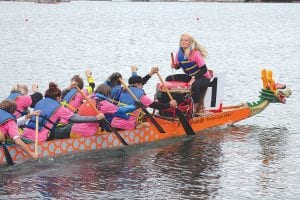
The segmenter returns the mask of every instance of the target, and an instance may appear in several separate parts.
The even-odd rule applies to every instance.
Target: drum
[[[173,98],[174,99],[176,100],[178,104],[182,102],[187,98],[190,96],[190,86],[188,86],[188,83],[176,81],[165,81],[164,86],[160,83],[157,84],[156,91],[156,97],[159,102],[166,103],[170,101],[170,99],[165,88],[166,86],[170,92]]]
[[[175,81],[165,81],[164,85],[160,83],[157,84],[156,91],[156,95],[155,95],[157,100],[162,103],[166,103],[170,101],[170,99],[165,88],[166,86],[170,92],[170,93],[175,101],[176,100],[178,105],[178,109],[182,111],[185,114],[190,116],[192,111],[192,102],[191,98],[190,87],[187,82]],[[159,111],[159,115],[170,117],[175,117],[175,109],[163,109]]]
[[[174,74],[176,75],[171,75],[166,78],[165,85],[169,90],[173,98],[177,101],[178,107],[187,116],[191,115],[192,111],[192,101],[190,87],[188,84],[191,78],[185,74]],[[223,100],[224,84],[224,76],[223,72],[218,74],[214,74],[214,76],[211,80],[204,99],[204,105],[207,110],[212,109],[218,109],[221,104]],[[166,90],[161,83],[158,83],[156,89],[156,98],[159,102],[166,103],[170,101],[170,99],[167,94]],[[174,117],[175,113],[174,109],[167,109],[159,111],[161,115],[171,116]]]

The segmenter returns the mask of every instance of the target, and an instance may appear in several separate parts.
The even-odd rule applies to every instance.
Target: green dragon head
[[[292,94],[291,89],[287,88],[285,84],[275,83],[275,82],[272,77],[272,71],[270,70],[263,69],[261,73],[261,78],[263,82],[263,88],[261,92],[259,93],[262,95],[258,96],[262,99],[260,100],[268,100],[272,103],[284,103],[286,102],[286,98],[290,96]]]
[[[261,91],[260,92],[260,97],[259,101],[250,103],[248,101],[246,104],[250,109],[250,115],[252,116],[259,113],[266,108],[269,104],[270,103],[284,103],[286,102],[286,98],[290,96],[292,92],[289,88],[287,88],[285,84],[274,83],[276,82],[272,79],[272,71],[263,69],[262,72],[262,76],[261,76],[263,83],[263,87]]]

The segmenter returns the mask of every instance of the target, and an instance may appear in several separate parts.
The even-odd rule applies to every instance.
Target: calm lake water
[[[102,83],[113,71],[120,71],[125,78],[130,76],[130,65],[138,65],[140,75],[146,74],[152,66],[158,65],[163,76],[174,73],[170,67],[170,52],[177,50],[180,35],[186,31],[206,46],[209,53],[206,64],[217,73],[224,73],[226,78],[224,100],[225,105],[256,101],[261,87],[260,70],[266,68],[273,70],[275,81],[286,83],[293,91],[293,95],[287,100],[287,104],[272,104],[263,112],[234,126],[224,126],[204,131],[194,137],[189,137],[152,144],[135,146],[113,150],[77,154],[25,163],[9,167],[0,167],[0,199],[7,199],[160,199],[296,199],[300,199],[300,109],[299,105],[300,61],[300,4],[210,3],[179,3],[87,2],[77,2],[54,4],[47,4],[0,2],[0,66],[1,70],[0,89],[0,99],[6,98],[12,85],[20,82],[28,84],[39,83],[40,91],[44,92],[49,82],[54,80],[62,88],[66,87],[74,74],[84,75],[84,69],[91,69],[97,84]],[[145,87],[146,92],[153,96],[158,78],[154,76]]]

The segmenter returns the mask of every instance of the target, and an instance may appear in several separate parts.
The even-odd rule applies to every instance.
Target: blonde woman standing
[[[177,53],[174,61],[172,61],[171,66],[176,69],[182,68],[185,73],[186,74],[191,77],[191,86],[192,96],[194,104],[194,111],[196,115],[204,112],[204,99],[211,77],[206,66],[204,58],[207,56],[207,52],[205,48],[199,43],[190,35],[186,33],[181,35],[179,45],[179,49]]]

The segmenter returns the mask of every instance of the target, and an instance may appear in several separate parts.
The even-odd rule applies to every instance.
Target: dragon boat
[[[178,108],[184,113],[189,124],[198,135],[202,130],[222,125],[234,123],[253,116],[264,110],[270,103],[285,103],[287,97],[291,96],[291,90],[283,84],[275,83],[272,77],[272,70],[263,69],[261,73],[261,77],[263,85],[257,102],[246,102],[231,106],[223,106],[222,102],[218,102],[215,97],[218,93],[216,90],[222,91],[217,86],[217,77],[211,82],[210,91],[207,92],[206,96],[210,96],[209,101],[211,108],[209,114],[198,116],[193,116],[190,111],[190,94],[189,86],[186,80],[173,80],[175,77],[167,77],[164,84],[160,83],[157,84],[157,100],[164,101],[165,90],[168,88],[170,92],[178,102]],[[59,139],[38,143],[38,152],[41,157],[50,157],[78,152],[88,151],[102,149],[109,149],[120,148],[125,146],[121,141],[117,134],[113,132],[103,132],[99,131],[96,135],[89,137]],[[162,110],[164,111],[154,112],[152,116],[159,125],[163,128],[164,132],[159,131],[152,123],[148,126],[130,130],[118,131],[119,136],[123,138],[128,145],[133,145],[146,143],[169,139],[179,137],[183,137],[187,135],[183,126],[172,110]],[[16,163],[20,163],[32,159],[16,145],[7,145],[7,149],[11,156],[12,160]],[[0,166],[7,163],[4,150],[1,146],[0,151]],[[27,143],[28,147],[33,151],[35,147],[35,143]]]

